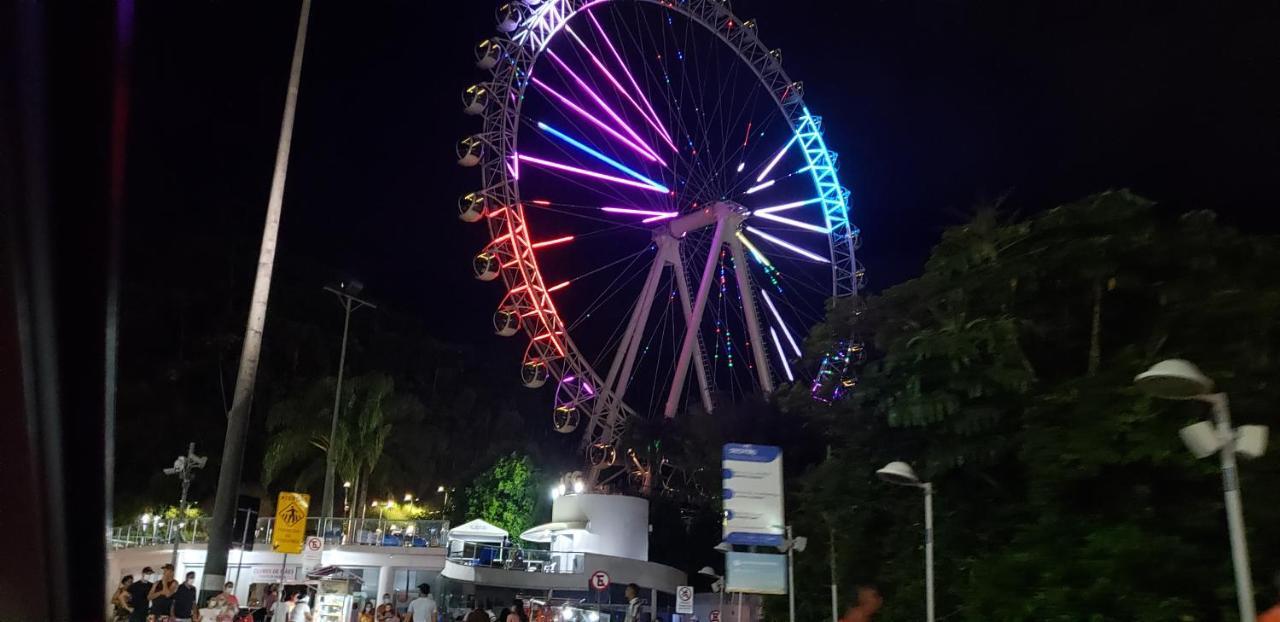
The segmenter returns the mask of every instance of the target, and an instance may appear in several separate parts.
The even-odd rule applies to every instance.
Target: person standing
[[[382,604],[376,609],[376,622],[388,622],[396,618],[394,606],[390,594],[384,594],[382,597]]]
[[[224,584],[224,590],[219,594],[213,597],[209,602],[210,608],[220,610],[215,621],[216,622],[233,622],[239,611],[239,606],[238,599],[234,594],[234,583],[228,582]]]
[[[187,572],[183,583],[178,586],[172,598],[171,615],[175,622],[191,622],[197,594],[194,584],[196,572]]]
[[[375,622],[374,615],[375,617],[375,605],[372,599],[365,600],[365,602],[359,616],[358,622]]]
[[[143,568],[137,581],[133,582],[126,591],[129,605],[129,622],[146,622],[149,608],[149,594],[152,588],[152,580],[154,576],[154,570],[149,566]]]
[[[133,582],[132,575],[125,575],[119,584],[110,601],[112,608],[112,616],[111,618],[113,622],[126,622],[132,609],[128,604],[128,588]]]
[[[438,610],[436,602],[430,595],[430,584],[423,583],[418,586],[419,596],[409,604],[408,611],[408,622],[437,622],[437,618]]]
[[[643,602],[639,595],[639,589],[638,585],[634,583],[627,584],[624,594],[628,601],[627,611],[624,622],[639,622],[643,611]]]
[[[877,588],[869,585],[861,585],[856,588],[857,598],[857,605],[852,607],[840,618],[840,622],[870,622],[872,618],[881,608],[883,600]]]
[[[272,622],[292,622],[290,615],[298,598],[298,591],[278,600],[272,613]]]
[[[473,610],[469,612],[463,622],[492,622],[489,613],[477,605]]]
[[[173,564],[167,563],[162,566],[162,575],[161,580],[152,585],[148,598],[150,605],[150,614],[155,622],[168,622],[172,615],[172,598],[179,587],[174,575],[175,570]]]
[[[312,613],[309,604],[309,594],[301,597],[299,593],[295,593],[294,606],[291,612],[289,622],[312,622]]]

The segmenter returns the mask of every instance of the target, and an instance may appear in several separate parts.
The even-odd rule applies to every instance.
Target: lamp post
[[[344,481],[343,486],[344,491],[343,504],[343,511],[344,517],[350,518],[349,514],[350,510],[348,497],[352,482],[348,481]]]
[[[1259,457],[1265,453],[1268,431],[1266,426],[1250,426],[1232,427],[1227,394],[1213,391],[1214,383],[1193,364],[1183,359],[1169,359],[1158,363],[1135,377],[1135,385],[1149,395],[1162,399],[1195,400],[1210,404],[1215,423],[1202,422],[1182,428],[1180,437],[1196,457],[1203,458],[1219,453],[1240,620],[1256,620],[1256,613],[1236,463],[1237,452],[1249,459]]]
[[[443,493],[444,497],[442,502],[441,509],[442,518],[446,513],[448,509],[448,505],[449,499],[450,489],[444,485],[440,485],[437,489],[437,493]]]
[[[189,486],[194,477],[194,471],[204,467],[208,458],[194,455],[195,442],[191,442],[186,455],[178,457],[175,461],[173,467],[164,469],[164,474],[178,476],[181,481],[182,489],[179,507],[179,519],[184,518],[186,513],[188,492]],[[182,529],[186,524],[181,522],[178,525],[177,536],[174,540],[171,562],[176,572],[178,555],[178,546],[182,536]]]
[[[339,283],[336,287],[325,285],[324,289],[338,296],[345,311],[338,372],[336,380],[334,403],[331,414],[331,427],[328,439],[328,449],[326,459],[325,481],[322,498],[321,516],[328,518],[333,517],[333,491],[336,474],[336,452],[334,446],[334,440],[337,435],[341,397],[341,392],[347,348],[349,322],[352,311],[365,306],[376,309],[376,305],[356,297],[363,287],[359,281],[352,280]]]
[[[711,586],[713,590],[719,594],[719,605],[721,610],[723,610],[724,600],[724,592],[725,584],[724,577],[718,574],[709,566],[704,566],[698,574],[710,577],[715,579]]]
[[[786,528],[786,538],[782,544],[778,548],[786,553],[788,566],[787,571],[789,610],[789,621],[794,622],[795,618],[794,570],[794,552],[804,552],[807,545],[807,538],[803,537],[793,537],[792,527],[789,524]]]
[[[925,502],[925,542],[926,572],[926,622],[935,622],[934,556],[933,551],[933,511],[932,507],[933,487],[930,482],[921,482],[910,465],[904,462],[896,461],[890,463],[875,473],[882,480],[888,483],[923,489]]]

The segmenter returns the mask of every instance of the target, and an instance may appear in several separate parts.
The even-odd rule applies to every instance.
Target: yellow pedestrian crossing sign
[[[278,496],[276,512],[272,532],[272,551],[290,554],[297,554],[302,551],[309,505],[309,495],[304,493],[286,492],[281,492]]]

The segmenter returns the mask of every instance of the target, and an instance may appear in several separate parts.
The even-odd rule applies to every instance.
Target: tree
[[[482,519],[505,530],[514,537],[534,526],[534,516],[538,498],[538,472],[529,456],[513,453],[499,459],[489,468],[480,474],[466,490],[470,516]]]
[[[787,505],[802,533],[835,535],[842,586],[871,579],[884,585],[888,600],[885,621],[920,619],[924,607],[919,495],[877,483],[872,472],[890,460],[906,459],[937,486],[939,614],[962,620],[1233,620],[1229,559],[1215,464],[1193,460],[1178,441],[1177,428],[1206,415],[1199,405],[1151,401],[1132,388],[1132,376],[1154,361],[1176,356],[1193,359],[1231,395],[1239,422],[1276,423],[1276,358],[1280,351],[1280,242],[1224,228],[1206,211],[1169,218],[1136,194],[1117,191],[1095,195],[1024,220],[1005,220],[996,209],[981,209],[970,222],[946,231],[919,277],[870,298],[861,310],[844,304],[811,336],[810,345],[821,351],[856,328],[869,338],[872,354],[854,394],[829,408],[796,391],[782,401],[789,410],[826,429],[832,457],[794,483],[800,502]],[[1260,526],[1280,524],[1280,506],[1248,493],[1273,487],[1280,459],[1274,454],[1241,468],[1253,552],[1262,572],[1280,556],[1280,540]],[[826,558],[800,555],[798,574],[813,593],[799,601],[808,618],[819,616]]]
[[[376,475],[387,476],[378,470],[383,464],[388,440],[396,426],[413,426],[425,417],[424,409],[415,396],[395,392],[395,382],[387,375],[374,373],[354,377],[344,385],[340,408],[338,433],[331,448],[327,432],[332,411],[333,379],[328,378],[312,383],[295,396],[289,397],[273,406],[267,418],[268,441],[263,466],[264,481],[268,484],[278,481],[286,472],[294,475],[292,487],[299,489],[307,488],[322,478],[327,451],[335,451],[341,475],[353,484],[353,507],[363,507]]]

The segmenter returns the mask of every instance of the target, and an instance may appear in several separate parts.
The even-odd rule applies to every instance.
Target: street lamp
[[[1162,399],[1195,400],[1210,403],[1215,423],[1202,422],[1182,428],[1180,437],[1196,457],[1205,458],[1217,452],[1220,458],[1240,620],[1254,620],[1256,616],[1253,591],[1236,465],[1236,453],[1249,458],[1259,457],[1265,453],[1268,433],[1266,426],[1250,426],[1232,427],[1227,394],[1213,391],[1214,383],[1193,364],[1183,359],[1168,359],[1135,376],[1135,385],[1149,395]]]
[[[349,492],[353,482],[348,481],[344,481],[343,487],[344,491],[343,506],[343,512],[345,517],[350,518],[349,514],[350,510],[348,498]]]
[[[182,489],[179,507],[179,518],[185,517],[187,508],[187,499],[189,486],[194,477],[194,470],[204,468],[207,462],[207,457],[201,457],[194,454],[195,443],[191,442],[186,455],[178,457],[171,468],[163,469],[164,474],[176,476],[180,478]],[[181,523],[178,527],[177,536],[174,540],[171,562],[176,570],[178,555],[178,544],[182,537],[181,529],[186,525]]]
[[[807,538],[803,537],[793,537],[792,528],[789,524],[786,528],[786,538],[782,544],[778,546],[779,550],[785,552],[787,556],[788,569],[787,572],[789,607],[789,621],[794,622],[795,618],[794,562],[794,552],[803,552],[807,546]]]
[[[920,488],[924,491],[925,505],[926,606],[926,622],[935,622],[935,599],[933,545],[934,540],[933,529],[933,511],[932,507],[933,487],[931,483],[921,481],[909,464],[899,461],[893,461],[875,473],[882,480],[891,484]]]
[[[331,413],[331,423],[326,454],[326,468],[321,510],[321,517],[329,518],[333,516],[333,490],[336,473],[337,453],[334,447],[334,443],[337,433],[341,400],[341,391],[345,366],[350,318],[352,311],[366,306],[377,310],[377,305],[356,297],[364,287],[361,282],[354,280],[346,280],[334,286],[325,286],[324,290],[337,295],[345,311],[339,365],[335,388],[334,403]]]
[[[709,566],[705,566],[697,573],[715,579],[711,586],[712,590],[719,594],[720,608],[723,610],[725,582],[724,577],[715,572],[713,568]]]

